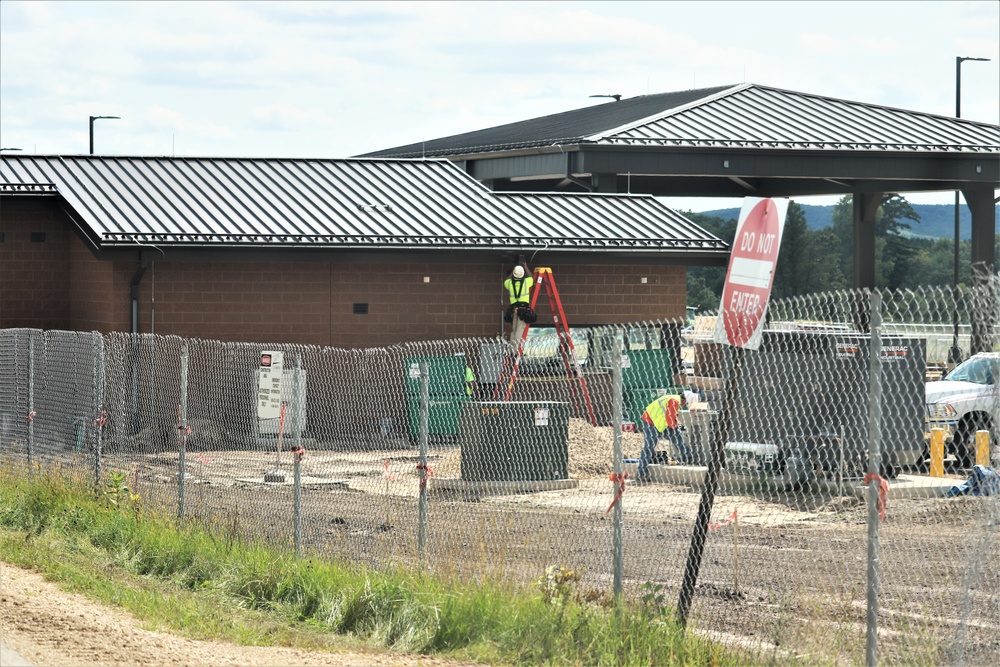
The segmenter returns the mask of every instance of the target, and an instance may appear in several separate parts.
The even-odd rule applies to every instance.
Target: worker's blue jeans
[[[642,420],[644,441],[637,468],[637,474],[640,479],[646,476],[648,472],[648,467],[655,454],[657,441],[661,435],[656,427]],[[691,452],[684,442],[679,428],[671,428],[667,427],[662,435],[670,442],[673,458],[679,462],[691,463]]]

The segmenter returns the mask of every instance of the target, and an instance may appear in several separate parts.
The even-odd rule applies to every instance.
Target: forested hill
[[[910,204],[920,217],[920,223],[905,221],[912,226],[908,235],[937,238],[954,239],[954,207],[950,204],[939,205],[921,204]],[[807,225],[812,230],[831,226],[834,205],[823,206],[800,204],[805,213]],[[961,239],[971,240],[971,215],[964,203],[961,207]],[[729,208],[703,212],[704,215],[720,217],[724,219],[738,219],[740,208]],[[1000,204],[996,210],[1000,213]]]

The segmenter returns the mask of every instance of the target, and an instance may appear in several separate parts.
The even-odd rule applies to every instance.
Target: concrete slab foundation
[[[529,493],[577,488],[580,482],[572,479],[552,480],[524,481],[472,481],[459,478],[446,478],[433,476],[428,479],[428,491],[455,492],[473,495],[507,495],[519,493]]]
[[[965,481],[967,476],[952,475],[935,479],[925,474],[899,474],[895,479],[889,480],[888,499],[919,498],[942,497],[955,486]],[[697,466],[650,464],[648,471],[652,482],[685,486],[699,490],[703,489],[707,470],[706,466]],[[781,479],[770,476],[756,476],[741,474],[735,474],[723,471],[720,476],[719,482],[720,488],[730,490],[748,490],[756,486],[781,484]],[[847,479],[840,485],[833,481],[823,480],[814,483],[827,492],[864,497],[869,486],[861,484],[861,479]],[[631,480],[637,475],[637,464],[626,462],[623,467]]]

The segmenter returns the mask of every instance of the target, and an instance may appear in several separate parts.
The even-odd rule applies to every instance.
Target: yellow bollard
[[[990,433],[986,430],[980,430],[976,432],[976,465],[990,466]]]
[[[937,427],[931,428],[930,449],[930,466],[929,473],[930,477],[944,477],[944,429]]]

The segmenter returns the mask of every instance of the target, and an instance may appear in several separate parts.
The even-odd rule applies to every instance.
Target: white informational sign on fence
[[[754,350],[759,349],[763,324],[774,276],[788,204],[788,199],[766,199],[746,197],[742,207],[735,235],[714,336],[716,342]]]
[[[258,419],[276,419],[280,416],[282,397],[282,391],[283,351],[262,351],[260,360],[258,394]]]

